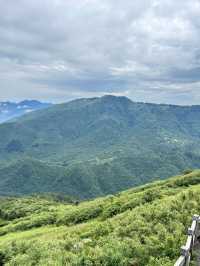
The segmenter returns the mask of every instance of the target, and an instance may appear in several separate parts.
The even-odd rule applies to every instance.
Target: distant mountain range
[[[188,168],[200,168],[200,106],[184,106],[162,105],[143,103],[135,103],[125,97],[105,96],[100,98],[80,99],[63,104],[55,105],[49,108],[30,113],[14,121],[0,125],[0,194],[27,194],[35,192],[62,192],[75,197],[88,198],[113,193],[135,185],[146,183],[152,180],[176,174]]]
[[[36,110],[45,108],[50,106],[52,104],[48,103],[44,103],[34,100],[25,100],[18,103],[12,102],[6,101],[8,102],[0,102],[0,123],[5,122],[16,117],[18,117],[22,115]]]

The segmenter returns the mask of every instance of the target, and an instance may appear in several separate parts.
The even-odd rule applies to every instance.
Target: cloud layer
[[[194,0],[133,0],[66,0],[17,0],[0,0],[0,100],[7,99],[37,98],[56,101],[63,101],[79,97],[87,97],[109,93],[120,95],[125,95],[137,101],[162,102],[180,104],[200,104],[200,0]]]

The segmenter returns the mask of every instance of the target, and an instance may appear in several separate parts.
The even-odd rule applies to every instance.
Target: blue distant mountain
[[[0,102],[0,123],[2,123],[14,118],[21,116],[27,113],[29,113],[33,111],[46,108],[52,105],[51,103],[45,103],[35,100],[25,100],[18,103],[6,101],[7,102]]]

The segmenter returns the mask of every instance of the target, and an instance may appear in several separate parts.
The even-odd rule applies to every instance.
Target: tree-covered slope
[[[97,195],[103,195],[113,193],[120,191],[122,187],[127,188],[138,184],[138,179],[127,176],[123,176],[123,169],[117,165],[104,165],[104,166],[96,164],[85,165],[84,163],[79,163],[68,166],[62,166],[55,164],[43,162],[31,159],[22,159],[0,169],[0,189],[1,195],[15,195],[48,192],[53,192],[66,193],[77,198],[93,198]],[[120,176],[116,179],[117,174]]]
[[[142,184],[156,178],[177,174],[185,168],[200,168],[200,106],[187,107],[139,103],[135,103],[124,97],[105,96],[100,98],[80,99],[64,104],[56,105],[45,110],[41,110],[24,116],[16,121],[0,125],[0,194],[21,193],[30,193],[38,190],[42,192],[51,191],[64,192],[70,195],[79,195],[82,199],[116,192],[131,186]]]
[[[125,191],[115,195],[77,204],[63,203],[39,196],[22,198],[1,198],[0,205],[0,263],[7,265],[42,265],[67,265],[81,266],[85,265],[126,266],[138,265],[143,266],[172,266],[179,255],[180,246],[185,242],[186,229],[191,223],[191,218],[194,213],[200,214],[200,171],[196,171],[168,179]]]

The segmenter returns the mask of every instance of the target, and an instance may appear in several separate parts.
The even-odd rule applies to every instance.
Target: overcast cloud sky
[[[31,98],[49,101],[61,102],[80,97],[90,97],[108,94],[125,95],[136,101],[179,104],[200,104],[200,0],[80,0],[0,0],[0,100],[21,100],[27,98]]]

